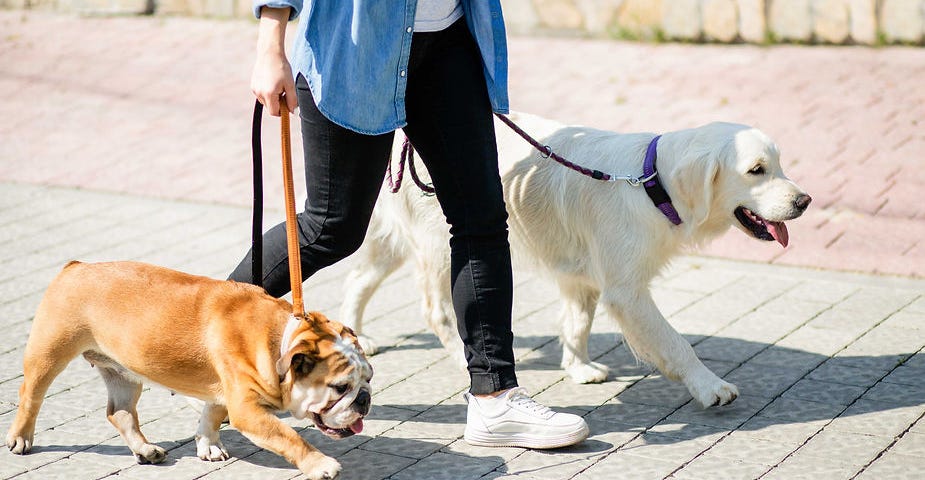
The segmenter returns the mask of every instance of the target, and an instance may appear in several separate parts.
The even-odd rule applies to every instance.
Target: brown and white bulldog
[[[275,411],[288,411],[297,419],[309,417],[323,434],[340,439],[360,432],[370,407],[370,384],[372,370],[352,330],[317,313],[309,313],[304,320],[293,317],[290,303],[272,297],[258,286],[191,275],[143,263],[123,262],[88,264],[71,261],[51,283],[37,311],[24,355],[24,376],[17,414],[5,440],[12,453],[25,454],[31,449],[37,415],[48,387],[73,358],[81,354],[100,371],[108,391],[107,415],[140,463],[159,463],[166,458],[166,450],[149,442],[140,430],[136,407],[144,382],[159,384],[171,391],[205,401],[196,437],[198,457],[208,461],[226,460],[229,455],[219,439],[219,428],[226,415],[232,425],[257,445],[285,457],[310,479],[334,478],[340,470],[340,464],[308,444],[297,432],[274,416]]]

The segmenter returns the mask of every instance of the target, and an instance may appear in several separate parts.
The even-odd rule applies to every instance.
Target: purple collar
[[[643,167],[643,178],[647,178],[653,175],[652,179],[644,183],[644,187],[646,192],[655,205],[674,225],[680,225],[682,221],[678,213],[674,207],[668,194],[663,187],[658,177],[656,169],[657,145],[661,136],[659,135],[652,139],[648,146]]]

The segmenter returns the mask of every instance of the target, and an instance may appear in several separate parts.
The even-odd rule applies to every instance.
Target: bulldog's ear
[[[307,346],[306,342],[300,342],[279,359],[276,365],[277,372],[280,377],[284,377],[291,368],[295,376],[304,376],[311,372],[317,362]]]

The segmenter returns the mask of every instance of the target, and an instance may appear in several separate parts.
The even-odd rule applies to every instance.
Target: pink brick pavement
[[[512,108],[610,130],[663,132],[718,120],[754,124],[775,138],[782,151],[785,169],[816,199],[805,216],[790,223],[791,247],[755,241],[734,229],[701,253],[727,258],[828,269],[925,277],[925,89],[925,48],[795,47],[789,46],[649,45],[586,39],[515,37],[510,39]],[[250,201],[249,126],[252,101],[248,85],[255,37],[252,21],[216,21],[176,18],[88,18],[2,10],[0,24],[0,181],[47,184],[248,206]],[[275,123],[265,123],[265,150],[271,154],[277,150]],[[280,185],[278,170],[268,161],[266,185]],[[282,204],[275,186],[267,205]]]

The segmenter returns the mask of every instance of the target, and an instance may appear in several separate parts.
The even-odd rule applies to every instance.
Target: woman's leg
[[[492,112],[482,71],[481,57],[464,21],[459,21],[442,32],[415,34],[412,47],[406,103],[408,123],[405,131],[428,168],[441,206],[450,226],[452,297],[471,378],[471,393],[486,394],[517,386],[512,345],[511,316],[513,286],[505,207],[498,168]]]
[[[299,76],[296,85],[299,98],[307,191],[307,197],[304,210],[297,217],[303,279],[351,254],[362,244],[373,208],[383,181],[392,143],[393,133],[373,136],[360,134],[335,124],[318,111],[304,78]],[[264,234],[263,261],[263,281],[265,289],[272,295],[281,296],[290,291],[288,257],[285,223],[279,223]],[[230,276],[231,281],[251,282],[250,250]]]

